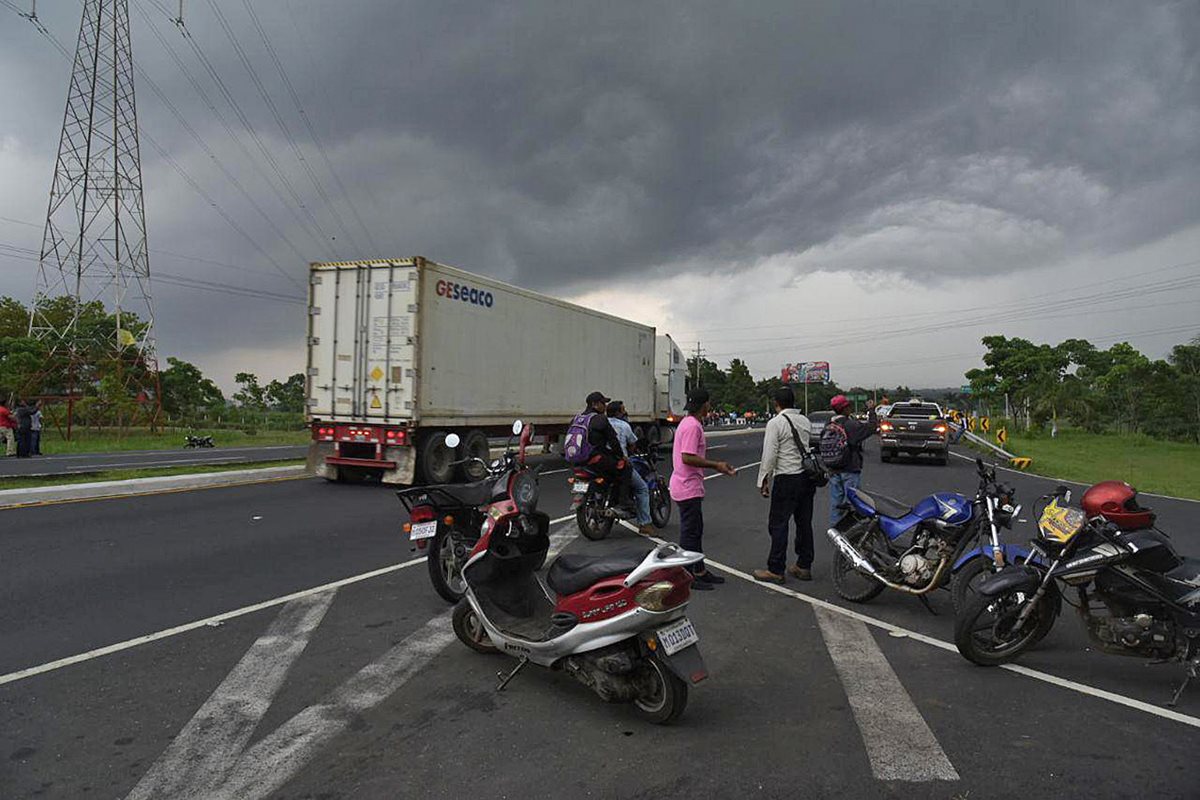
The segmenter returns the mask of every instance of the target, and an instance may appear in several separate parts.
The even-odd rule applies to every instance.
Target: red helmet
[[[1081,499],[1081,506],[1089,517],[1102,516],[1123,530],[1133,530],[1153,526],[1156,515],[1149,509],[1140,506],[1137,501],[1137,491],[1127,483],[1120,481],[1105,481],[1094,485],[1085,491]]]
[[[830,399],[830,405],[832,409],[840,413],[845,409],[850,407],[851,404],[849,400],[845,395],[839,394]]]

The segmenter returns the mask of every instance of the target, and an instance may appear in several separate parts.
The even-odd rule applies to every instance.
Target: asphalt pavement
[[[276,446],[165,450],[127,451],[44,456],[27,458],[0,458],[0,480],[6,477],[75,474],[122,469],[164,468],[170,467],[263,462],[305,458],[308,445],[276,445]]]
[[[448,606],[433,593],[425,569],[399,533],[405,515],[388,487],[328,484],[314,479],[2,511],[0,566],[0,797],[491,798],[738,796],[779,797],[1197,797],[1200,740],[1200,686],[1172,712],[1165,707],[1181,669],[1094,653],[1069,608],[1044,643],[1020,661],[1024,672],[970,666],[950,647],[952,614],[947,593],[932,598],[933,615],[916,600],[886,592],[871,603],[853,606],[836,597],[829,574],[831,550],[823,534],[829,495],[817,493],[816,580],[775,589],[744,578],[765,563],[767,503],[754,490],[755,465],[707,482],[705,554],[729,581],[712,592],[694,594],[690,610],[712,678],[694,690],[681,724],[667,728],[643,725],[626,706],[606,705],[565,675],[528,668],[501,694],[494,691],[496,673],[514,662],[466,650],[449,631]],[[970,462],[882,464],[870,453],[863,487],[909,502],[937,489],[972,493],[976,482]],[[1153,498],[1160,522],[1183,552],[1200,555],[1200,503]],[[710,439],[711,454],[739,466],[758,462],[762,431]],[[569,511],[565,469],[550,466],[542,477],[542,508],[559,520]],[[607,542],[584,542],[566,519],[551,530],[570,551],[604,551],[633,536],[619,528]],[[1026,508],[1054,484],[1043,479],[1010,475]],[[675,516],[663,536],[677,538]]]

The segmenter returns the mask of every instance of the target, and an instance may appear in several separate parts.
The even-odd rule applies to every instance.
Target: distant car
[[[886,418],[881,420],[879,426],[881,461],[887,462],[897,455],[904,454],[916,455],[931,454],[942,465],[947,464],[949,455],[949,426],[940,407],[934,403],[913,400],[893,404]]]
[[[831,411],[815,411],[807,415],[811,425],[811,435],[810,442],[815,446],[828,422],[835,416],[835,412]]]

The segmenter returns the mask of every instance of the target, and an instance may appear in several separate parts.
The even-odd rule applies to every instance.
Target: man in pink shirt
[[[737,471],[726,462],[706,460],[706,441],[701,420],[711,412],[710,394],[706,389],[697,388],[688,393],[687,415],[680,423],[675,433],[673,448],[673,470],[670,481],[670,494],[679,509],[680,527],[680,546],[689,551],[702,552],[703,520],[701,507],[705,492],[703,470],[708,468],[733,477]],[[701,562],[692,567],[695,579],[692,589],[711,590],[715,584],[724,583],[725,579],[712,573]]]

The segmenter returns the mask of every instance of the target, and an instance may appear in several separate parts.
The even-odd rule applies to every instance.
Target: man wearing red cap
[[[846,490],[851,487],[858,488],[861,483],[861,473],[863,465],[863,443],[877,431],[878,420],[874,408],[868,412],[868,419],[865,423],[848,416],[852,405],[846,396],[840,394],[831,398],[830,405],[837,416],[830,420],[822,434],[821,453],[831,471],[829,484],[831,505],[830,526],[836,526],[846,514]],[[827,453],[831,449],[826,444],[827,440],[841,438],[836,432],[839,428],[844,432],[844,444],[841,448],[841,458],[828,458]]]

